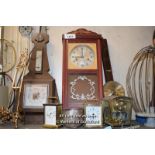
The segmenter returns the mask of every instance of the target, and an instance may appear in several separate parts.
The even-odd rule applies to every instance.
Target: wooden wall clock
[[[86,30],[87,29],[78,29],[78,30],[67,33],[62,36],[63,44],[63,81],[62,100],[63,108],[65,109],[76,108],[83,108],[83,105],[86,100],[99,100],[103,98],[103,91],[102,70],[102,59],[101,55],[102,45],[102,40],[103,40],[102,36],[94,32]]]
[[[24,117],[25,123],[43,123],[43,104],[49,103],[48,102],[48,98],[51,97],[58,97],[57,95],[57,91],[55,81],[53,77],[48,73],[49,71],[49,65],[47,56],[46,45],[49,41],[49,37],[48,34],[44,33],[41,30],[41,28],[39,33],[33,36],[32,41],[34,43],[34,47],[32,50],[32,52],[28,69],[29,69],[29,73],[28,74],[24,76],[23,83],[21,99],[21,106],[22,110],[24,113]]]

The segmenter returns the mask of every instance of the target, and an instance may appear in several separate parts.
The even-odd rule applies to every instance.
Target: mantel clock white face
[[[56,125],[56,106],[46,106],[45,109],[45,124],[50,125]]]
[[[70,69],[97,69],[97,63],[96,48],[96,44],[94,43],[69,43],[68,50],[69,52],[68,57],[68,62],[69,60],[68,67]]]
[[[86,116],[86,126],[101,126],[102,124],[102,107],[100,106],[86,106],[85,112]]]

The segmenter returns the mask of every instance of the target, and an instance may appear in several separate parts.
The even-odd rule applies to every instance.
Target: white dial
[[[102,110],[101,106],[87,106],[86,109],[86,121],[87,125],[93,125],[91,126],[96,125],[101,125],[102,123]]]
[[[75,65],[82,68],[83,67],[89,66],[89,65],[93,64],[95,57],[94,51],[88,46],[86,45],[79,45],[75,47],[72,49],[72,50],[70,54],[71,62]]]
[[[56,125],[56,106],[46,106],[45,111],[45,124],[52,125]]]

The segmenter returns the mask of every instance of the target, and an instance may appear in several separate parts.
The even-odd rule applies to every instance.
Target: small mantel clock
[[[63,109],[78,108],[83,108],[86,100],[100,100],[103,98],[103,94],[102,67],[102,58],[101,54],[102,48],[102,43],[103,39],[102,36],[94,32],[86,30],[87,29],[78,29],[78,30],[67,33],[62,36],[63,44],[63,68],[62,99]]]
[[[23,83],[21,99],[22,107],[24,114],[25,123],[43,123],[43,104],[49,103],[48,102],[48,98],[51,97],[57,97],[57,91],[55,81],[53,77],[48,73],[49,71],[49,65],[47,56],[46,45],[49,41],[49,37],[48,34],[42,32],[40,27],[40,32],[37,34],[33,36],[32,41],[34,44],[34,48],[32,49],[30,61],[28,69],[29,69],[29,73],[28,74],[24,76]]]

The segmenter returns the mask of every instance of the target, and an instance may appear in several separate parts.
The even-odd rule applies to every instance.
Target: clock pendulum
[[[29,66],[28,65],[29,72],[28,74],[24,76],[22,90],[21,105],[25,117],[24,118],[25,123],[31,123],[42,124],[43,122],[43,113],[44,111],[43,104],[49,103],[48,98],[50,97],[53,99],[58,99],[57,91],[55,81],[53,77],[48,73],[49,71],[49,65],[47,56],[47,52],[46,45],[49,41],[49,37],[47,33],[43,33],[42,31],[42,27],[40,27],[40,32],[37,34],[33,36],[32,41],[34,43],[34,47],[32,50]],[[54,103],[57,100],[53,100]]]

